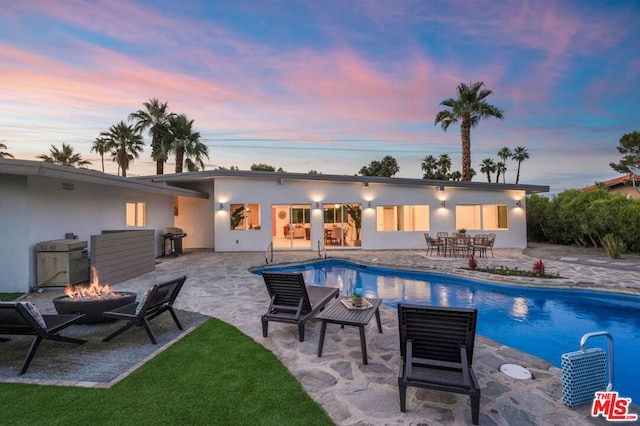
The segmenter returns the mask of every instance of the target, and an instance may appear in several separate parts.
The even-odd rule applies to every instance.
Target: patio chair
[[[480,257],[487,257],[488,237],[482,234],[478,234],[473,237],[473,245],[472,247],[474,256],[476,253],[477,250]]]
[[[406,412],[406,392],[408,386],[424,388],[467,395],[470,396],[472,424],[478,424],[480,399],[481,392],[472,367],[477,317],[477,309],[435,307],[431,306],[398,304],[400,350],[402,363],[398,380],[401,412]]]
[[[305,285],[302,273],[279,273],[263,272],[262,275],[271,300],[267,313],[261,317],[264,338],[268,336],[268,321],[298,324],[299,340],[303,343],[305,332],[305,323],[323,309],[328,302],[339,295],[339,288],[308,285]]]
[[[427,249],[427,253],[433,253],[433,249],[437,249],[437,253],[440,254],[440,247],[444,248],[444,241],[440,239],[434,239],[430,237],[429,233],[424,233],[424,236],[426,241]]]
[[[143,326],[148,336],[153,344],[158,344],[153,332],[150,327],[149,321],[155,318],[167,310],[170,313],[179,330],[184,330],[173,308],[173,305],[187,277],[183,276],[157,285],[147,291],[143,297],[138,301],[110,311],[104,312],[102,317],[126,321],[125,325],[102,340],[103,342],[107,342],[134,326]]]
[[[32,303],[28,302],[0,302],[0,335],[31,335],[35,336],[24,360],[19,375],[25,374],[42,340],[51,340],[70,343],[83,344],[86,340],[78,339],[64,336],[57,334],[62,330],[72,325],[82,318],[85,314],[73,315],[64,315],[60,314],[50,315],[42,315]],[[1,337],[0,342],[5,342],[10,339]]]
[[[494,233],[489,233],[487,239],[487,249],[489,249],[491,251],[492,255],[492,257],[494,257],[493,250],[494,243],[496,238],[496,234]]]

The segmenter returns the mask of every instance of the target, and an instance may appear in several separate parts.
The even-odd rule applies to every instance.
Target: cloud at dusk
[[[482,159],[496,156],[501,147],[525,146],[532,157],[522,165],[521,183],[549,184],[554,189],[586,186],[618,175],[607,165],[620,159],[615,149],[622,134],[639,129],[640,63],[638,56],[640,5],[633,0],[610,3],[554,0],[473,1],[293,1],[269,2],[147,1],[119,0],[54,2],[28,0],[6,4],[0,12],[4,24],[0,29],[0,136],[17,158],[32,159],[64,141],[96,166],[100,159],[90,151],[91,143],[102,132],[154,97],[168,103],[171,111],[189,116],[212,153],[207,168],[235,165],[247,170],[252,163],[267,163],[295,173],[313,169],[326,174],[354,174],[364,165],[390,154],[399,160],[401,177],[421,177],[420,161],[427,155],[450,154],[455,168],[460,168],[460,130],[453,125],[446,133],[433,122],[443,99],[455,97],[457,84],[481,81],[494,92],[487,100],[505,111],[505,120],[483,120],[472,132],[472,167],[478,168]],[[148,147],[129,172],[140,175],[153,173]],[[515,178],[512,164],[506,178]]]

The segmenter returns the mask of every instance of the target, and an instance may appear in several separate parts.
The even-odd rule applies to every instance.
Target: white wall
[[[28,254],[30,245],[28,239],[29,229],[28,210],[27,177],[8,175],[0,175],[0,257],[1,261],[0,268],[0,292],[24,292],[28,290],[29,274],[32,268]]]
[[[515,201],[521,198],[524,207],[525,191],[495,191],[446,188],[443,192],[430,187],[371,184],[366,188],[359,183],[283,180],[279,185],[276,180],[252,180],[245,178],[216,178],[213,200],[215,220],[215,247],[217,251],[265,251],[272,239],[271,219],[271,206],[277,204],[312,204],[311,225],[311,250],[316,249],[318,240],[323,241],[322,204],[352,204],[359,203],[363,206],[362,249],[423,249],[425,245],[423,232],[376,232],[375,207],[379,205],[430,205],[430,232],[444,231],[455,232],[455,204],[506,204],[508,208],[509,229],[502,231],[490,231],[470,230],[470,233],[497,233],[495,247],[526,248],[526,217],[524,208],[515,207]],[[230,230],[229,220],[229,205],[236,203],[259,203],[261,207],[261,217],[262,229],[258,231]],[[224,210],[219,210],[219,203],[224,203]],[[320,209],[315,208],[316,202],[320,202]],[[372,208],[368,208],[368,201],[372,202]],[[441,208],[442,200],[447,204]]]
[[[175,226],[181,228],[188,235],[182,240],[183,250],[190,249],[214,249],[214,221],[213,184],[210,182],[189,185],[188,189],[209,193],[209,199],[205,199],[185,197],[178,197],[178,215],[174,217]]]
[[[156,234],[156,255],[162,254],[162,240],[160,236],[165,226],[173,226],[173,197],[131,190],[84,183],[72,182],[73,190],[64,189],[61,180],[33,176],[6,179],[2,175],[2,206],[0,210],[1,223],[13,224],[11,232],[1,246],[12,245],[14,261],[2,267],[1,277],[16,277],[11,283],[7,283],[7,279],[0,280],[0,292],[10,288],[14,291],[27,291],[36,285],[36,244],[42,241],[63,239],[66,233],[75,233],[79,240],[85,240],[90,245],[90,235],[100,234],[102,230],[137,229],[141,228],[126,228],[125,215],[126,202],[147,202],[147,225],[144,229],[154,229]]]

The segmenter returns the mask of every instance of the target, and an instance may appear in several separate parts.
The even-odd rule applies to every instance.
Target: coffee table
[[[353,326],[357,326],[359,330],[363,364],[367,365],[368,361],[365,337],[365,327],[375,314],[379,333],[382,333],[381,323],[379,309],[382,299],[374,298],[365,298],[372,307],[365,309],[350,309],[339,299],[335,299],[328,303],[324,310],[315,317],[322,321],[317,356],[321,357],[323,349],[325,335],[327,323],[340,324],[342,329],[346,325]]]

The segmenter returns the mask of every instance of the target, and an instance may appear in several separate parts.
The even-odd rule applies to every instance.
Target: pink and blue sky
[[[483,158],[494,158],[501,147],[526,146],[531,158],[522,164],[520,183],[550,185],[553,192],[582,187],[618,176],[607,164],[621,160],[616,148],[623,134],[640,130],[640,3],[636,0],[515,0],[511,1],[429,0],[336,0],[246,1],[24,0],[4,3],[0,10],[0,137],[16,158],[33,160],[54,145],[69,144],[98,170],[101,162],[89,149],[97,136],[154,97],[169,103],[170,110],[193,119],[211,153],[205,169],[234,166],[247,170],[253,163],[267,163],[293,173],[315,170],[325,174],[356,174],[362,166],[391,154],[402,168],[396,177],[422,178],[421,161],[427,155],[449,154],[456,170],[461,170],[459,126],[444,131],[433,123],[442,100],[455,96],[457,84],[482,81],[494,92],[487,100],[505,111],[505,120],[485,119],[472,132],[472,167],[479,171]],[[128,175],[155,174],[148,148],[131,166]],[[516,163],[508,162],[507,182],[515,182]],[[107,158],[107,172],[116,173],[116,165]],[[476,181],[486,180],[479,172]]]

